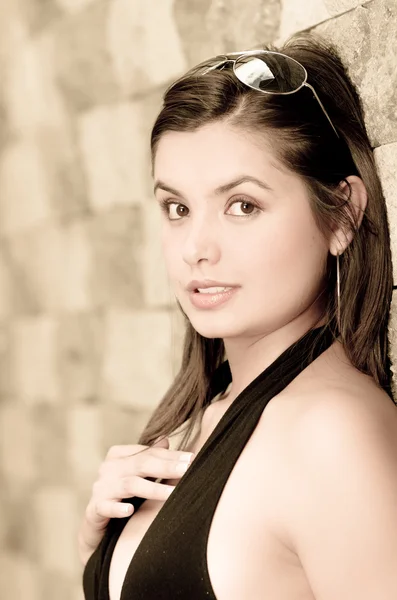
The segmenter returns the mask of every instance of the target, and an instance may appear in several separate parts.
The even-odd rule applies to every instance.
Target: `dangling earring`
[[[339,258],[339,254],[337,251],[337,319],[339,332],[340,334],[340,326],[341,322],[340,317],[340,271]]]

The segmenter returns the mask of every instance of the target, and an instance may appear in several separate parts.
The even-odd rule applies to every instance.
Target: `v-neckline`
[[[135,557],[147,538],[158,523],[169,506],[175,503],[194,475],[196,470],[200,468],[207,451],[215,441],[222,433],[223,429],[238,411],[244,400],[258,389],[267,377],[271,378],[287,357],[296,351],[298,345],[302,346],[302,353],[305,349],[304,345],[307,340],[308,344],[307,351],[310,346],[310,340],[319,341],[318,348],[312,348],[313,355],[319,355],[324,350],[320,349],[325,345],[325,350],[332,342],[332,333],[325,327],[318,328],[310,330],[286,349],[269,365],[243,389],[226,410],[209,436],[197,454],[194,461],[173,492],[160,508],[139,543],[133,554],[126,570],[120,592],[120,600],[130,600],[125,596],[126,582]],[[228,361],[224,361],[218,368],[215,374],[218,387],[221,391],[227,388],[231,380],[230,367]],[[109,580],[112,557],[110,557],[104,584],[106,585],[105,595],[102,600],[110,600],[110,591]],[[125,527],[131,518],[129,516],[117,536],[116,545]],[[205,565],[207,582],[212,588],[208,571],[208,565]],[[280,379],[289,380],[289,374],[285,373]],[[307,358],[303,356],[301,361],[302,365]],[[279,386],[283,389],[284,384],[281,380]],[[307,359],[309,365],[312,361]],[[324,334],[319,334],[322,329]],[[317,340],[315,334],[319,335]]]

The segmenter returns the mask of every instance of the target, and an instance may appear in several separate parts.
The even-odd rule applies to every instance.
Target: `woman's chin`
[[[199,322],[199,319],[192,318],[190,322],[193,328],[203,337],[210,339],[220,338],[235,337],[239,332],[237,331],[235,319],[233,319],[234,323],[211,323],[209,318],[207,323]]]

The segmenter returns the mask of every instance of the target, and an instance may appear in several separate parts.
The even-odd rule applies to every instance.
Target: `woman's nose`
[[[220,248],[219,239],[215,234],[214,230],[209,227],[208,224],[202,223],[201,225],[197,224],[187,233],[182,251],[182,256],[184,261],[191,266],[195,265],[201,260],[206,260],[211,263],[215,263],[219,260],[220,252]]]

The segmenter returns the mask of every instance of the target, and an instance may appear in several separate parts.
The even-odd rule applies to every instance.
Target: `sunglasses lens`
[[[283,55],[272,53],[266,53],[259,57],[251,56],[242,56],[235,62],[234,71],[237,78],[243,83],[256,89],[270,93],[287,93],[295,91],[302,86],[306,79],[306,73],[303,67],[295,61]]]

